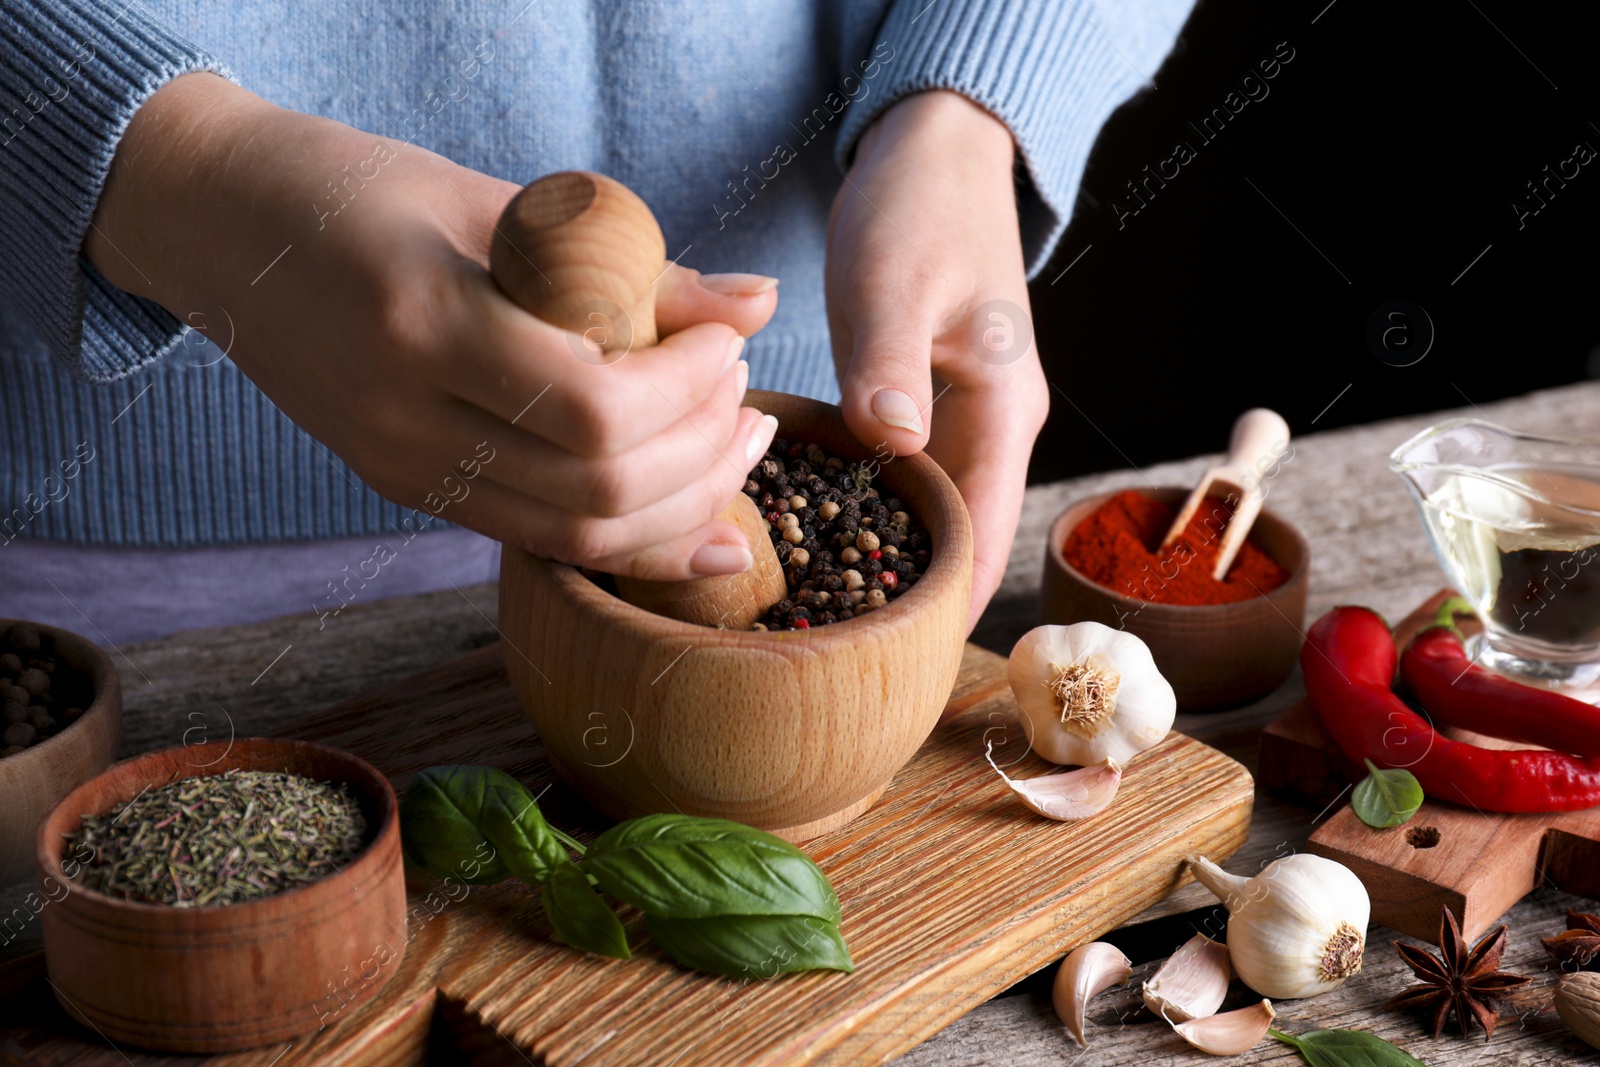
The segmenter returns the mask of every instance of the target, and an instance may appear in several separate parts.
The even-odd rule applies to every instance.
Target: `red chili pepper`
[[[1459,727],[1483,734],[1588,757],[1600,756],[1600,708],[1550,690],[1524,685],[1475,664],[1466,653],[1460,633],[1453,624],[1454,615],[1470,613],[1470,606],[1461,598],[1453,598],[1440,607],[1437,625],[1418,634],[1400,658],[1400,675],[1407,688],[1432,718],[1446,725]]]
[[[1600,758],[1584,759],[1556,752],[1537,750],[1495,751],[1445,738],[1390,689],[1398,657],[1390,630],[1380,617],[1366,608],[1339,606],[1313,625],[1299,655],[1308,695],[1323,724],[1351,760],[1371,759],[1380,766],[1405,768],[1414,774],[1428,797],[1488,811],[1510,813],[1580,810],[1600,804]]]

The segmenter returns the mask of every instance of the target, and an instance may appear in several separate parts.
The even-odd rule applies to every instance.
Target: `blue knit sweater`
[[[163,308],[115,289],[82,258],[81,248],[119,138],[139,105],[171,77],[198,69],[220,72],[277,104],[427,147],[462,164],[519,183],[553,170],[580,168],[608,173],[636,189],[658,214],[672,255],[701,270],[763,272],[783,280],[778,314],[747,346],[754,386],[836,398],[824,309],[823,267],[827,211],[856,138],[884,107],[912,91],[942,87],[966,94],[1008,123],[1021,149],[1019,204],[1030,272],[1041,266],[1065,225],[1089,149],[1106,117],[1144,84],[1170,48],[1191,0],[429,0],[0,0],[0,545],[18,536],[120,546],[187,546],[352,536],[390,530],[405,512],[358,483],[348,468],[286,418],[213,345]]]

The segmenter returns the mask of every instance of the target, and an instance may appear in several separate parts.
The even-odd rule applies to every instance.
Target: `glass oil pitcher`
[[[1474,652],[1482,664],[1537,684],[1589,691],[1600,681],[1600,442],[1523,434],[1477,419],[1448,420],[1413,437],[1392,453],[1389,468],[1406,478],[1434,550],[1452,585],[1473,604],[1486,629]]]

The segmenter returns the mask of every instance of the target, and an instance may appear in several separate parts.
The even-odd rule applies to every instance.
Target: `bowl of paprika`
[[[1041,622],[1061,624],[1091,620],[1135,634],[1147,643],[1161,672],[1175,689],[1179,712],[1215,710],[1256,700],[1281,685],[1293,668],[1303,637],[1310,555],[1309,545],[1294,527],[1272,511],[1262,509],[1243,548],[1221,581],[1212,577],[1220,536],[1232,511],[1223,498],[1208,495],[1181,537],[1163,548],[1160,543],[1189,492],[1185,488],[1169,487],[1105,493],[1073,503],[1060,514],[1050,530],[1042,577]]]

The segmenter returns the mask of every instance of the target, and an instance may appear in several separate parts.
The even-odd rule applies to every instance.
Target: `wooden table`
[[[320,630],[313,612],[248,626],[186,632],[117,652],[126,697],[124,755],[211,737],[268,734],[285,721],[497,640],[495,588],[486,585],[350,607]],[[1310,616],[1343,602],[1366,604],[1397,619],[1442,583],[1407,494],[1385,464],[1392,447],[1439,418],[1480,410],[1467,409],[1316,434],[1298,424],[1294,456],[1272,485],[1269,505],[1298,526],[1313,545]],[[1072,1064],[1087,1067],[1142,1061],[1151,1067],[1219,1062],[1191,1049],[1139,1005],[1137,979],[1214,915],[1210,895],[1191,885],[1111,935],[1140,966],[1131,989],[1105,993],[1092,1007],[1093,1048],[1082,1052],[1065,1035],[1049,1005],[1050,968],[971,1012],[895,1063],[903,1067]],[[1596,910],[1595,904],[1544,889],[1506,915],[1512,935],[1504,966],[1537,979],[1515,1000],[1490,1046],[1451,1034],[1431,1041],[1417,1018],[1377,1010],[1410,977],[1391,948],[1393,933],[1374,927],[1363,971],[1333,995],[1278,1005],[1280,1028],[1293,1032],[1340,1027],[1371,1029],[1433,1065],[1600,1062],[1600,1056],[1570,1037],[1547,1005],[1554,979],[1537,940],[1561,930],[1565,907]],[[1215,455],[1133,471],[1120,471],[1031,488],[1007,576],[973,639],[1003,654],[1033,623],[1046,530],[1065,503],[1094,492],[1131,486],[1189,485]],[[1304,694],[1297,677],[1256,705],[1224,713],[1180,716],[1177,726],[1255,768],[1258,729]],[[1582,384],[1483,406],[1480,413],[1513,426],[1583,433],[1600,407],[1600,384]],[[1323,815],[1259,796],[1249,844],[1229,865],[1240,872],[1301,847]],[[1,935],[0,960],[40,949],[36,925]],[[1286,1046],[1267,1041],[1234,1063],[1300,1063]],[[28,885],[0,889],[0,916],[20,905]],[[1116,437],[1134,432],[1108,419],[1082,431]],[[1228,1007],[1251,999],[1237,984]]]

